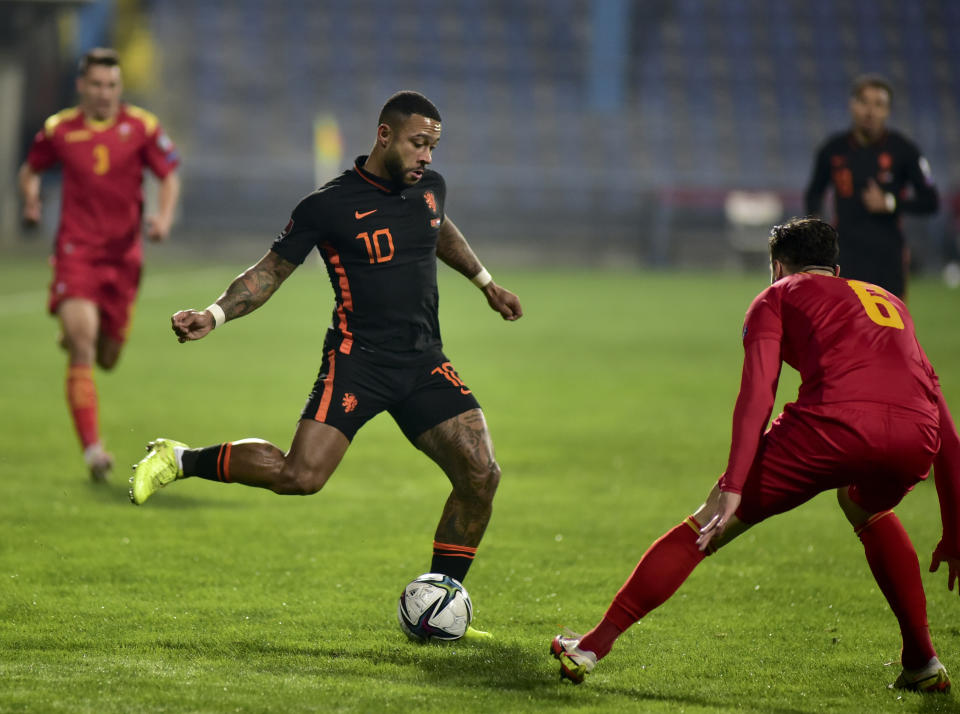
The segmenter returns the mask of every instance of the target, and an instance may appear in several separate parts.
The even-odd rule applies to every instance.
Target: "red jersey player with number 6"
[[[580,683],[624,631],[670,597],[704,558],[758,522],[796,507],[824,490],[837,489],[839,504],[863,544],[872,573],[899,622],[902,635],[902,672],[893,687],[917,691],[946,692],[951,684],[931,642],[918,560],[908,535],[891,509],[934,467],[944,533],[932,556],[931,571],[946,561],[951,591],[960,572],[960,467],[960,442],[935,374],[917,340],[910,315],[900,299],[873,284],[839,278],[837,231],[824,221],[808,218],[773,227],[770,239],[772,285],[757,296],[747,312],[743,330],[744,360],[740,392],[734,409],[732,442],[727,468],[698,510],[651,545],[614,599],[602,621],[585,635],[557,636],[551,644],[551,652],[561,663],[561,676]],[[773,408],[782,361],[797,369],[802,377],[798,395],[764,432]]]
[[[162,242],[169,233],[180,187],[176,169],[179,161],[176,149],[151,112],[121,102],[122,82],[118,56],[113,50],[98,48],[87,52],[80,61],[77,82],[80,104],[51,116],[36,135],[19,173],[25,223],[36,224],[41,218],[40,173],[60,163],[63,170],[62,208],[53,259],[54,273],[49,299],[49,311],[60,319],[63,344],[69,355],[66,389],[70,411],[92,479],[104,481],[112,465],[112,458],[104,449],[99,435],[97,394],[93,374],[94,361],[104,370],[114,368],[126,338],[141,274],[142,250],[140,238],[143,202],[142,187],[143,169],[148,168],[161,180],[157,215],[146,218],[148,238]]]

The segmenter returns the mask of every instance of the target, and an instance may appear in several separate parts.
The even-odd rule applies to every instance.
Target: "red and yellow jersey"
[[[743,337],[745,348],[758,339],[777,342],[782,360],[800,373],[801,381],[797,402],[801,404],[821,404],[841,402],[861,402],[912,410],[933,419],[936,414],[937,389],[934,372],[916,338],[912,320],[902,300],[880,287],[860,281],[808,273],[797,273],[777,281],[755,299],[746,316]]]
[[[902,300],[872,284],[820,274],[798,273],[781,278],[757,296],[748,310],[743,328],[744,360],[740,391],[734,411],[730,457],[720,485],[724,491],[740,492],[757,452],[760,438],[773,409],[782,362],[789,364],[800,373],[801,379],[796,405],[846,404],[864,412],[894,414],[935,425],[939,423],[938,402],[940,395],[938,379],[915,335],[913,322]],[[837,428],[858,429],[856,424],[837,424]]]
[[[131,105],[121,104],[117,117],[100,122],[85,116],[79,107],[65,109],[47,119],[42,130],[36,134],[26,159],[33,172],[42,172],[60,163],[63,171],[61,216],[57,237],[57,253],[118,258],[141,250],[139,240],[143,200],[142,189],[143,167],[148,167],[159,179],[166,176],[180,164],[177,150],[152,113]]]

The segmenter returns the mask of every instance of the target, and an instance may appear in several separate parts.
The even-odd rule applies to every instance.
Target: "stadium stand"
[[[384,98],[397,89],[416,87],[434,99],[445,118],[444,137],[436,160],[452,187],[449,210],[471,234],[507,243],[522,239],[538,254],[544,246],[576,258],[616,253],[657,265],[685,261],[700,253],[711,264],[736,256],[709,225],[723,226],[725,196],[730,190],[776,191],[787,212],[797,212],[815,148],[830,132],[846,126],[850,78],[866,70],[888,74],[896,90],[892,125],[903,129],[925,149],[944,190],[960,185],[960,3],[944,0],[905,3],[894,0],[677,0],[624,0],[628,37],[621,107],[601,112],[588,105],[588,59],[603,33],[591,25],[591,0],[409,1],[401,12],[388,0],[349,0],[212,3],[172,0],[151,5],[152,30],[164,52],[162,101],[152,101],[183,149],[186,181],[183,228],[207,234],[245,226],[252,231],[274,232],[297,197],[312,189],[311,126],[318,113],[333,113],[340,124],[348,161],[372,142],[372,120]]]

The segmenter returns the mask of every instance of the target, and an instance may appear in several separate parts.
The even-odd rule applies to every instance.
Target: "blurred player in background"
[[[195,449],[161,438],[151,444],[147,455],[135,468],[130,497],[138,505],[171,481],[190,476],[267,488],[279,494],[313,494],[322,488],[340,462],[356,432],[374,415],[388,410],[409,440],[442,468],[453,486],[436,531],[431,570],[463,581],[487,525],[500,474],[484,415],[475,397],[443,353],[438,322],[437,257],[479,286],[491,308],[510,321],[523,315],[516,295],[495,284],[445,210],[446,187],[442,176],[428,168],[441,134],[441,118],[434,104],[416,92],[402,92],[390,98],[380,113],[374,147],[369,156],[360,156],[353,167],[302,200],[264,258],[238,277],[209,309],[178,311],[171,320],[180,342],[200,339],[227,320],[244,316],[263,304],[315,247],[322,254],[336,299],[319,373],[287,453],[265,441],[249,439]]]
[[[772,285],[755,298],[746,315],[743,332],[745,354],[739,395],[734,409],[732,442],[727,468],[698,510],[651,545],[614,599],[601,622],[585,635],[557,636],[550,650],[560,662],[562,676],[579,684],[625,630],[670,598],[702,560],[756,523],[796,507],[824,490],[837,489],[840,506],[861,540],[873,575],[899,622],[902,636],[902,672],[893,687],[918,691],[948,691],[950,682],[931,642],[917,554],[892,508],[934,467],[944,534],[933,554],[931,572],[946,561],[950,591],[960,573],[960,442],[935,374],[915,336],[913,323],[902,301],[873,284],[838,278],[838,234],[828,223],[806,217],[773,228],[770,238]],[[764,432],[773,408],[782,361],[796,368],[802,376],[798,395]]]
[[[905,299],[910,253],[900,226],[901,213],[928,214],[937,211],[939,200],[928,163],[914,144],[902,134],[886,127],[891,105],[892,89],[886,80],[876,75],[863,75],[853,83],[850,102],[852,125],[849,130],[831,136],[817,152],[812,175],[805,193],[805,205],[808,216],[820,214],[826,188],[832,184],[835,204],[836,224],[840,237],[840,260],[844,267],[844,276],[878,285]]]
[[[147,218],[147,235],[153,241],[163,241],[169,233],[180,189],[177,151],[151,112],[121,102],[122,78],[117,54],[111,49],[96,48],[86,53],[80,61],[76,83],[80,104],[51,116],[36,135],[18,175],[25,222],[35,224],[41,220],[40,173],[60,163],[63,169],[62,205],[53,259],[53,277],[49,298],[49,311],[58,317],[62,331],[62,344],[69,354],[66,390],[68,404],[92,479],[101,481],[107,478],[113,458],[105,451],[99,430],[98,401],[93,372],[94,362],[107,371],[115,367],[125,341],[140,280],[142,260],[141,229],[143,203],[142,182],[144,168],[149,168],[160,180],[158,214]]]

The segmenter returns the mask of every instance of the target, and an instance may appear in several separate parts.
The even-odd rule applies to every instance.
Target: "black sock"
[[[183,452],[182,461],[184,476],[194,476],[210,480],[219,481],[228,480],[223,478],[223,466],[222,461],[225,444],[219,444],[196,449],[187,449]]]
[[[447,575],[462,583],[473,561],[477,548],[473,547],[433,542],[433,556],[431,566],[431,572],[440,573]]]

